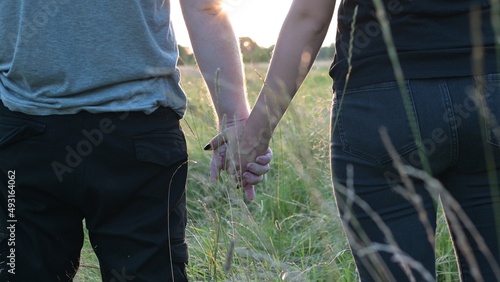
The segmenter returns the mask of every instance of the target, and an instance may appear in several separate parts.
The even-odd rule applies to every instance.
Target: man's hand
[[[262,150],[257,150],[247,142],[241,142],[246,140],[240,140],[242,129],[242,122],[231,125],[222,130],[222,133],[211,139],[204,150],[213,150],[213,154],[211,164],[211,177],[214,181],[219,175],[221,170],[225,170],[231,175],[233,179],[237,181],[239,186],[244,188],[248,199],[253,200],[255,196],[254,186],[262,181],[264,174],[268,172],[270,168],[269,164],[272,158],[272,152],[268,145]]]
[[[254,185],[256,185],[262,181],[264,176],[270,169],[270,163],[272,159],[272,151],[269,147],[266,154],[256,158],[254,162],[247,163],[245,170],[241,169],[243,172],[241,176],[238,175],[238,169],[228,161],[226,157],[227,149],[227,145],[225,143],[213,151],[210,167],[210,177],[212,181],[216,181],[220,175],[220,171],[226,170],[234,180],[239,182],[238,187],[242,186],[245,191],[247,199],[252,200],[255,198],[255,192]]]

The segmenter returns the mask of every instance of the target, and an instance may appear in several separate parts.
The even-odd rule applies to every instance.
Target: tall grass
[[[194,67],[182,67],[183,85],[189,97],[188,111],[182,123],[188,142],[189,155],[188,198],[189,219],[187,231],[187,239],[190,246],[190,259],[188,274],[191,281],[357,281],[356,268],[342,228],[333,196],[330,173],[329,146],[329,129],[332,92],[327,62],[317,62],[275,133],[271,144],[274,155],[271,171],[267,174],[264,182],[256,186],[256,199],[252,202],[245,201],[243,192],[237,189],[235,183],[224,174],[217,183],[209,183],[210,154],[202,150],[207,141],[217,132],[208,96],[200,75]],[[444,219],[440,214],[436,239],[438,281],[459,281],[453,251]],[[75,281],[100,281],[97,261],[87,241],[82,254],[82,265]],[[267,65],[247,65],[247,83],[251,104],[256,99]]]

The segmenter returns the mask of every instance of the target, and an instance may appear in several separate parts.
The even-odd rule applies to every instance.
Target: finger
[[[224,144],[225,144],[225,139],[223,135],[219,134],[218,134],[214,137],[205,145],[204,150],[208,151],[209,150],[216,150]]]
[[[214,148],[214,152],[217,152],[219,156],[220,156],[222,161],[226,160],[225,159],[227,148],[226,144],[224,144],[219,147],[215,149]]]
[[[236,180],[236,176],[238,171],[237,170],[235,166],[231,164],[228,164],[227,169],[226,167],[227,172],[232,178],[232,179]]]
[[[246,196],[248,200],[253,201],[255,197],[255,190],[253,185],[246,185],[244,188]]]
[[[220,155],[215,151],[214,150],[212,157],[210,165],[210,177],[211,181],[216,181],[220,175],[221,168],[221,164]]]
[[[237,188],[244,187],[248,184],[247,183],[243,178],[241,174],[242,173],[236,172],[232,174],[230,174],[231,179],[236,183],[237,183]]]
[[[256,175],[259,176],[266,174],[270,169],[270,165],[268,164],[264,165],[256,163],[248,163],[246,167],[247,170],[246,171]]]
[[[243,174],[242,181],[243,185],[256,185],[263,181],[263,175],[256,175],[252,173],[248,172],[246,172]]]
[[[273,156],[271,148],[268,148],[268,149],[265,155],[259,156],[256,158],[256,162],[260,164],[265,165],[269,164],[271,161]]]
[[[212,181],[216,181],[219,176],[220,178],[220,173],[224,168],[225,167],[226,151],[227,147],[224,145],[220,147],[213,151],[212,156],[210,167],[210,177]]]

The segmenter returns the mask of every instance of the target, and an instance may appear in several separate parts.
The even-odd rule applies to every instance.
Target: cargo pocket
[[[45,125],[34,121],[21,119],[9,117],[0,117],[0,148],[2,148],[15,143],[43,133],[46,127]]]
[[[134,146],[135,146],[137,160],[153,163],[167,167],[182,161],[187,160],[188,157],[186,143],[183,133],[180,131],[177,133],[173,132],[171,133],[153,134],[137,136],[133,137]]]
[[[188,263],[189,259],[188,245],[187,244],[184,239],[171,239],[170,244],[170,254],[172,258],[172,262],[177,263]]]

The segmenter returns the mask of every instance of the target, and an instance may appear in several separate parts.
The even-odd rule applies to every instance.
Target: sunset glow
[[[237,36],[240,37],[249,37],[256,41],[262,47],[268,47],[274,44],[276,40],[282,23],[290,7],[292,0],[225,0],[225,6],[231,19]],[[185,46],[190,46],[189,40],[178,1],[171,1],[172,9],[172,19],[177,38],[179,44]],[[330,45],[334,40],[334,29],[332,26],[323,45]]]

